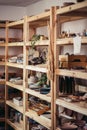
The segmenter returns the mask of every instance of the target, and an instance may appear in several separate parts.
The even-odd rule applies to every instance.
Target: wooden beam
[[[85,2],[82,2],[75,4],[65,7],[58,9],[57,8],[57,13],[55,13],[60,15],[61,14],[71,13],[70,12],[81,9],[86,7],[86,11],[87,9],[87,1],[83,1]]]
[[[7,24],[7,27],[17,26],[24,23],[24,20],[18,20],[20,21],[11,22]]]
[[[29,17],[28,18],[28,22],[31,22],[37,20],[43,19],[50,16],[50,11],[42,13],[41,14]]]

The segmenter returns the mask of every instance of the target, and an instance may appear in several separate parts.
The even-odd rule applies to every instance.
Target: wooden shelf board
[[[13,67],[23,69],[23,64],[13,63],[7,62],[6,65],[10,67]]]
[[[35,45],[36,46],[44,46],[47,45],[45,46],[49,45],[49,40],[40,40],[36,42]],[[31,41],[30,41],[26,43],[26,46],[31,46]]]
[[[85,72],[85,70],[80,71],[82,70],[74,70],[60,69],[56,69],[56,73],[57,75],[68,76],[77,78],[86,79],[87,79],[87,72]]]
[[[0,66],[4,66],[5,64],[5,62],[1,62],[0,60]]]
[[[5,84],[5,79],[1,80],[0,78],[0,84]]]
[[[0,43],[0,47],[5,47],[6,45],[6,43]]]
[[[23,46],[24,44],[24,42],[12,42],[7,44],[9,45],[7,46]]]
[[[14,84],[8,81],[6,81],[6,85],[7,85],[13,88],[23,91],[23,85],[20,85]]]
[[[28,65],[27,64],[26,69],[30,70],[35,71],[46,73],[47,73],[47,67],[46,69],[47,65],[45,64],[41,64],[37,65]]]
[[[10,126],[16,130],[23,130],[23,128],[22,124],[18,123],[17,122],[13,123],[8,119],[6,121]]]
[[[5,28],[6,26],[6,24],[4,23],[0,23],[0,28]]]
[[[29,112],[26,112],[25,115],[29,117],[42,125],[49,129],[51,129],[51,120],[43,116],[38,116],[37,113],[29,109]]]
[[[73,38],[60,38],[59,40],[58,38],[56,44],[58,45],[62,45],[60,46],[65,45],[73,45]],[[87,37],[83,37],[82,40],[82,44],[87,44]]]
[[[75,90],[80,92],[84,92],[87,93],[87,86],[79,85],[78,84],[75,86]]]
[[[82,107],[80,103],[78,102],[71,102],[73,103],[69,102],[71,103],[65,101],[62,99],[57,99],[56,102],[56,104],[69,109],[77,112],[82,114],[87,115],[87,107]]]
[[[87,12],[87,1],[83,1],[85,2],[81,2],[68,6],[58,9],[57,10],[56,14],[60,15],[65,14],[66,16],[66,13],[70,14],[73,10],[73,14],[74,14],[74,11],[82,9],[80,10],[83,11],[81,10],[85,8],[86,8],[86,12]],[[72,15],[72,16],[73,16],[74,15]]]
[[[12,100],[7,100],[6,103],[7,105],[13,108],[22,113],[23,113],[23,106],[18,106],[15,104],[14,104]]]
[[[37,97],[41,99],[46,101],[51,102],[51,97],[44,94],[39,94],[41,93],[34,90],[32,90],[28,88],[26,88],[25,92],[32,95]]]
[[[32,22],[38,20],[40,20],[41,19],[43,23],[43,19],[45,19],[49,17],[50,17],[50,11],[47,12],[45,12],[38,15],[32,16],[30,18],[30,15],[27,19],[28,22]]]
[[[11,22],[7,24],[7,27],[17,26],[23,24],[24,22],[24,20],[18,20],[20,21]]]

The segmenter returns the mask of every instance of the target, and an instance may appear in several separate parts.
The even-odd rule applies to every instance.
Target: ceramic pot
[[[63,130],[77,130],[78,128],[79,127],[75,125],[70,123],[64,123],[64,125],[60,128]]]

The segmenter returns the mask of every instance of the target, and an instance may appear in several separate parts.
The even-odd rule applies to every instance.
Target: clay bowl
[[[77,130],[78,128],[79,127],[75,125],[70,123],[66,123],[60,128],[63,130]]]

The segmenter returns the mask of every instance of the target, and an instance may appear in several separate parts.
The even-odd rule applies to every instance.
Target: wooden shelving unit
[[[33,71],[47,74],[49,70],[51,74],[51,72],[50,67],[48,70],[48,63],[44,64],[32,65],[28,65],[28,52],[31,47],[31,42],[30,40],[33,35],[36,34],[36,30],[39,26],[40,27],[46,26],[48,29],[48,40],[38,40],[35,45],[37,47],[47,47],[48,49],[50,48],[54,49],[52,47],[52,42],[50,39],[50,28],[51,24],[52,14],[51,15],[49,14],[53,11],[48,11],[50,12],[45,12],[41,14],[38,15],[38,19],[37,16],[27,17],[24,18],[24,20],[17,21],[15,22],[7,23],[6,28],[6,35],[7,33],[6,40],[7,44],[6,49],[6,70],[5,68],[6,74],[6,112],[6,128],[7,130],[9,124],[13,129],[19,130],[22,129],[22,130],[26,130],[28,129],[27,126],[29,122],[28,123],[28,118],[33,120],[37,122],[41,125],[42,125],[48,129],[53,130],[53,81],[54,80],[50,79],[51,92],[51,96],[43,94],[39,94],[41,93],[34,90],[28,88],[27,79],[28,81],[28,73]],[[49,119],[41,115],[40,116],[34,111],[27,107],[28,105],[28,98],[29,96],[33,96],[49,103],[51,107],[51,119]],[[23,64],[8,62],[8,60],[10,49],[11,47],[12,49],[15,47],[20,48],[20,46],[23,50]],[[18,85],[14,83],[9,81],[9,68],[23,69],[23,85]],[[20,107],[13,103],[13,101],[9,99],[9,88],[18,90],[22,92],[23,96],[23,105],[24,106]],[[9,118],[9,114],[8,112],[9,108],[11,108],[23,114],[23,126],[22,128],[19,122],[18,124],[14,122],[13,124]],[[23,27],[23,39],[20,43],[20,41],[16,42],[13,40],[15,40],[14,38],[9,38],[9,30],[12,29],[16,28],[17,30],[17,26],[20,30],[21,26]],[[9,42],[9,39],[12,41]],[[43,25],[43,21],[44,19],[44,23]],[[49,62],[52,63],[52,61]],[[29,39],[28,37],[29,34]],[[50,53],[51,55],[51,50]],[[29,33],[28,31],[29,29]],[[49,58],[48,60],[50,60]]]
[[[81,102],[69,102],[64,100],[64,98],[59,96],[60,92],[59,91],[59,78],[60,76],[64,76],[71,77],[75,79],[77,78],[79,79],[83,79],[87,80],[87,74],[86,70],[82,69],[83,70],[67,69],[63,69],[65,68],[60,69],[59,66],[59,55],[63,53],[61,53],[61,48],[65,46],[66,45],[73,45],[73,38],[71,37],[59,38],[61,34],[61,29],[62,23],[78,20],[87,18],[87,15],[83,15],[87,13],[87,1],[83,1],[85,2],[80,2],[69,6],[63,7],[59,9],[56,9],[56,7],[54,7],[56,14],[55,12],[55,17],[54,21],[56,21],[58,22],[53,25],[55,25],[55,29],[54,34],[55,32],[54,43],[55,41],[54,50],[54,54],[55,52],[54,58],[56,59],[54,63],[54,70],[55,74],[54,79],[54,110],[54,129],[56,130],[60,130],[61,128],[60,123],[59,125],[58,121],[60,117],[60,112],[58,108],[61,107],[66,108],[68,109],[87,116],[87,107],[86,107],[83,105],[81,105]],[[81,44],[82,46],[87,44],[87,37],[83,36],[81,40]],[[86,90],[86,88],[84,89],[85,88],[81,86],[81,91]],[[58,37],[56,31],[56,27],[58,27]],[[87,91],[83,91],[86,92],[87,92]]]
[[[5,124],[5,78],[1,78],[2,76],[1,75],[5,76],[3,75],[5,72],[5,50],[6,44],[5,35],[5,31],[6,21],[2,22],[0,22],[0,114],[1,112],[0,117],[0,123],[4,122],[3,123]],[[2,34],[2,29],[3,31],[3,37]]]
[[[6,40],[7,44],[6,49],[6,71],[5,69],[6,73],[6,91],[5,89],[6,93],[6,128],[7,130],[9,125],[10,126],[14,129],[17,130],[24,130],[23,124],[23,120],[22,119],[22,124],[18,122],[15,119],[14,123],[12,120],[14,119],[11,119],[11,115],[10,111],[13,110],[17,113],[17,112],[23,115],[23,118],[24,118],[23,112],[24,114],[24,109],[22,104],[22,106],[18,105],[17,104],[13,102],[13,98],[16,97],[20,97],[20,93],[22,97],[20,98],[23,98],[23,94],[24,86],[23,84],[18,84],[14,82],[11,82],[10,79],[11,78],[10,74],[9,75],[10,68],[12,72],[11,73],[13,72],[14,74],[14,71],[16,75],[15,74],[12,78],[17,78],[19,76],[20,78],[20,74],[23,78],[24,66],[23,67],[24,62],[22,63],[19,63],[9,62],[8,58],[13,56],[11,55],[13,55],[14,58],[14,54],[13,54],[10,53],[11,49],[15,50],[16,48],[15,53],[16,56],[20,54],[21,53],[23,53],[24,41],[24,20],[19,20],[21,21],[12,22],[8,22],[6,26]],[[10,31],[16,31],[16,28],[21,33],[20,36],[22,38],[8,38],[11,37],[9,34]],[[10,90],[12,91],[16,90],[18,94],[14,95],[16,94],[12,93],[13,94],[12,97],[8,97],[10,96],[9,94]],[[11,41],[8,40],[10,39]],[[17,77],[13,77],[16,76],[17,76]],[[8,77],[10,76],[10,78]],[[20,40],[21,39],[23,40]]]
[[[6,90],[5,88],[6,94],[5,93],[6,103],[6,128],[7,130],[9,124],[13,129],[18,130],[26,130],[30,129],[30,119],[45,127],[48,130],[58,130],[60,129],[57,123],[57,121],[59,118],[59,114],[57,108],[61,107],[69,109],[82,114],[87,115],[87,108],[83,106],[82,105],[81,107],[79,102],[67,102],[63,100],[63,99],[59,97],[59,87],[58,89],[59,83],[59,76],[65,76],[75,78],[83,79],[87,80],[87,72],[84,70],[64,69],[60,69],[58,66],[59,61],[58,58],[59,55],[62,47],[66,45],[73,45],[73,39],[72,37],[62,38],[57,37],[57,25],[58,27],[58,36],[60,36],[61,32],[61,27],[62,23],[70,21],[82,19],[87,18],[87,1],[79,3],[75,4],[74,4],[70,6],[64,7],[57,9],[56,7],[52,7],[49,11],[35,16],[27,17],[27,16],[22,20],[14,22],[8,23],[7,22],[6,31],[7,36],[6,37],[6,41],[7,45],[3,44],[0,45],[1,46],[6,47],[6,53],[5,51],[6,57],[6,66],[5,70],[6,74],[6,82],[3,81],[3,84],[6,83]],[[37,51],[37,48],[42,48],[46,47],[48,51],[48,58],[46,63],[38,64],[30,64],[29,61],[29,54],[30,50],[32,47],[31,42],[33,35],[37,35],[37,29],[41,27],[46,27],[48,32],[48,39],[42,40],[44,39],[37,40],[34,46]],[[29,87],[28,81],[31,75],[35,76],[36,73],[46,74],[47,76],[47,81],[49,82],[50,86],[50,96],[45,94],[41,94],[40,92],[30,88]],[[40,115],[30,107],[30,102],[29,97],[34,97],[49,104],[50,104],[50,108],[51,118],[46,118],[48,117],[43,116],[43,114]],[[23,52],[23,64],[16,63],[12,63],[8,62],[9,52],[9,48],[15,48],[13,47],[22,48]],[[21,69],[23,73],[23,83],[22,85],[18,85],[9,81],[9,68],[12,68]],[[9,88],[14,89],[15,89],[21,92],[23,96],[23,106],[20,107],[13,103],[12,99],[9,99]],[[23,121],[22,125],[19,123],[10,121],[8,114],[9,116],[8,109],[11,108],[23,114]],[[17,28],[21,29],[22,26],[22,40],[9,42],[9,32],[10,28],[12,29]],[[86,45],[87,43],[87,37],[82,37],[82,45]],[[0,65],[5,65],[2,61]],[[84,92],[87,91],[87,89],[84,89]],[[82,86],[81,89],[83,91]]]
[[[24,50],[25,54],[24,53],[25,57],[25,76],[24,74],[25,80],[25,123],[26,121],[25,125],[25,129],[28,129],[26,128],[27,124],[27,118],[31,119],[35,121],[46,128],[50,130],[53,130],[53,108],[54,110],[53,105],[53,79],[49,79],[50,83],[50,88],[51,88],[50,92],[50,96],[49,96],[45,94],[41,94],[40,91],[36,91],[32,89],[30,89],[27,82],[28,82],[28,74],[33,72],[37,73],[38,72],[42,74],[45,73],[47,75],[49,72],[50,70],[50,74],[52,73],[51,68],[50,68],[48,63],[46,62],[44,65],[43,63],[41,64],[32,65],[28,63],[28,53],[31,48],[32,48],[31,43],[32,37],[35,35],[37,35],[37,29],[41,27],[46,27],[48,32],[48,40],[40,40],[36,41],[35,46],[36,48],[47,47],[50,52],[50,56],[52,55],[53,47],[52,49],[53,43],[52,39],[51,41],[50,32],[50,26],[52,26],[52,17],[53,13],[51,9],[50,11],[46,12],[43,13],[35,16],[27,17],[26,18],[26,28],[28,28],[28,32],[26,29],[27,35],[26,33],[25,43],[26,41],[25,48],[25,52]],[[50,103],[51,109],[50,108],[51,115],[51,119],[49,119],[45,117],[42,115],[38,115],[34,110],[30,109],[30,105],[29,107],[28,102],[29,97],[33,97],[31,96],[38,98],[40,100],[45,101],[49,103]],[[51,65],[53,60],[49,59],[49,55],[48,57],[48,61],[49,61]],[[30,128],[30,125],[29,126]]]

